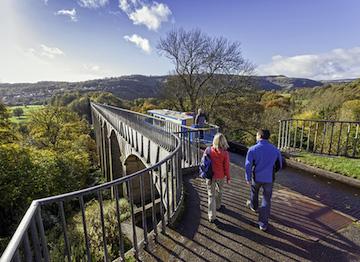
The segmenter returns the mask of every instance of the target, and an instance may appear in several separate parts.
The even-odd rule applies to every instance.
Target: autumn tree
[[[199,30],[186,31],[183,29],[176,29],[167,33],[165,37],[160,39],[157,48],[160,54],[168,58],[175,65],[174,74],[168,78],[165,87],[165,97],[175,102],[175,107],[184,111],[195,111],[200,107],[205,108],[208,113],[212,111],[217,102],[230,93],[237,94],[251,85],[250,76],[253,71],[253,67],[251,63],[242,56],[239,42],[232,42],[223,37],[211,37]]]

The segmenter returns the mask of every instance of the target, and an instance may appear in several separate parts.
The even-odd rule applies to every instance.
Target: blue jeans
[[[259,202],[258,199],[259,195],[259,191],[262,186],[263,190],[263,194],[262,203],[261,209],[259,209],[259,222],[263,222],[266,227],[268,225],[268,221],[270,216],[271,202],[273,183],[262,183],[253,181],[251,187],[251,207],[255,209],[258,209]]]

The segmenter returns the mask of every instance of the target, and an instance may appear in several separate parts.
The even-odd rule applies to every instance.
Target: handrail
[[[121,108],[118,108],[114,106],[108,105],[105,106],[116,110],[120,110],[124,112],[127,112],[135,114],[143,117],[150,118],[155,120],[164,122],[168,122],[169,121],[160,118],[149,115],[142,113],[125,109]],[[197,131],[198,130],[204,131],[211,130],[215,128],[219,129],[219,126],[218,126],[214,124],[208,124],[210,127],[197,128],[180,124],[179,124],[172,122],[171,123],[178,126],[180,126],[179,127]],[[94,104],[99,105],[98,103],[91,102]]]
[[[97,191],[100,189],[108,189],[115,185],[128,181],[137,176],[141,174],[149,172],[149,171],[153,170],[169,160],[174,154],[180,150],[180,141],[178,137],[174,136],[177,139],[178,143],[177,147],[175,149],[170,155],[158,162],[154,165],[131,174],[108,182],[103,183],[103,184],[84,189],[67,193],[62,194],[50,197],[35,200],[33,200],[39,204],[47,204],[51,202],[54,202],[66,200],[70,198],[74,198],[79,196],[82,195],[86,195],[92,193],[94,192],[92,191]]]
[[[314,153],[326,155],[342,156],[356,158],[360,158],[360,150],[359,137],[360,121],[349,121],[327,120],[299,119],[293,118],[279,120],[278,143],[278,148],[284,151],[303,150]]]
[[[174,134],[167,133],[176,140],[176,147],[172,149],[168,156],[159,161],[155,164],[149,167],[126,176],[93,187],[87,188],[72,192],[40,199],[34,200],[23,218],[4,252],[1,258],[1,261],[11,261],[12,259],[19,260],[19,247],[31,223],[35,223],[34,221],[35,217],[40,210],[38,208],[46,204],[55,203],[62,203],[66,200],[73,199],[87,195],[94,192],[100,192],[100,190],[104,190],[112,188],[113,186],[122,184],[130,181],[137,177],[143,177],[143,175],[154,171],[160,167],[160,172],[163,164],[173,163],[179,168],[182,168],[178,165],[176,165],[177,158],[180,154],[182,145],[180,138]],[[123,109],[128,113],[136,115],[137,114],[142,116],[148,118],[149,116]],[[43,242],[45,237],[42,227],[41,238]],[[40,221],[35,220],[42,225],[42,219],[40,214]],[[48,245],[44,241],[41,245]],[[163,224],[164,227],[164,218],[162,218]],[[97,108],[102,105],[97,104]],[[169,189],[167,189],[167,194],[169,194]],[[175,211],[179,208],[176,205],[176,207]],[[182,188],[182,184],[178,183]],[[159,129],[154,128],[154,131]],[[176,174],[179,171],[175,170]],[[38,249],[37,252],[41,252]],[[96,111],[95,107],[93,107]],[[177,205],[179,205],[178,201]]]
[[[278,122],[285,121],[296,121],[313,122],[320,122],[341,123],[345,123],[360,124],[360,121],[352,121],[336,120],[331,120],[315,119],[303,119],[291,118],[287,118],[289,119],[284,119],[278,120]]]
[[[39,204],[36,200],[34,201],[33,201],[22,219],[13,236],[8,244],[7,248],[6,248],[1,257],[1,262],[9,261],[13,258],[18,247],[19,247],[24,235],[30,224],[36,212],[39,205]]]

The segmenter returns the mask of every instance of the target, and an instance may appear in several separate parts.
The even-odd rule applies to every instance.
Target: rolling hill
[[[0,84],[0,98],[4,103],[13,105],[22,104],[39,104],[43,103],[52,96],[59,93],[75,91],[79,92],[102,91],[110,92],[123,99],[131,100],[138,98],[158,97],[161,86],[165,81],[167,76],[155,76],[133,75],[92,80],[80,82],[63,82],[45,81],[34,83],[20,83],[10,84],[4,83]],[[322,86],[323,83],[309,79],[301,78],[291,78],[280,75],[275,76],[254,76],[254,83],[257,88],[264,90],[287,90],[300,88]]]

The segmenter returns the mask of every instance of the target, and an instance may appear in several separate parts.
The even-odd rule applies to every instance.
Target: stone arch
[[[111,154],[111,180],[114,180],[123,176],[123,169],[121,161],[122,152],[121,152],[118,139],[115,130],[112,130],[110,134],[109,139]]]
[[[109,144],[108,133],[107,124],[104,120],[103,123],[101,130],[103,131],[101,132],[102,140],[103,164],[103,168],[104,176],[106,179],[106,181],[110,181],[111,180],[109,167],[110,159]]]
[[[129,175],[138,171],[145,169],[146,167],[145,165],[139,157],[133,154],[129,156],[128,156],[124,163],[126,175]],[[132,181],[132,190],[134,198],[134,202],[136,205],[140,205],[141,203],[140,181],[140,177],[135,177]],[[146,172],[143,176],[144,185],[143,183],[144,188],[145,204],[147,204],[151,202],[151,193],[150,174]]]

